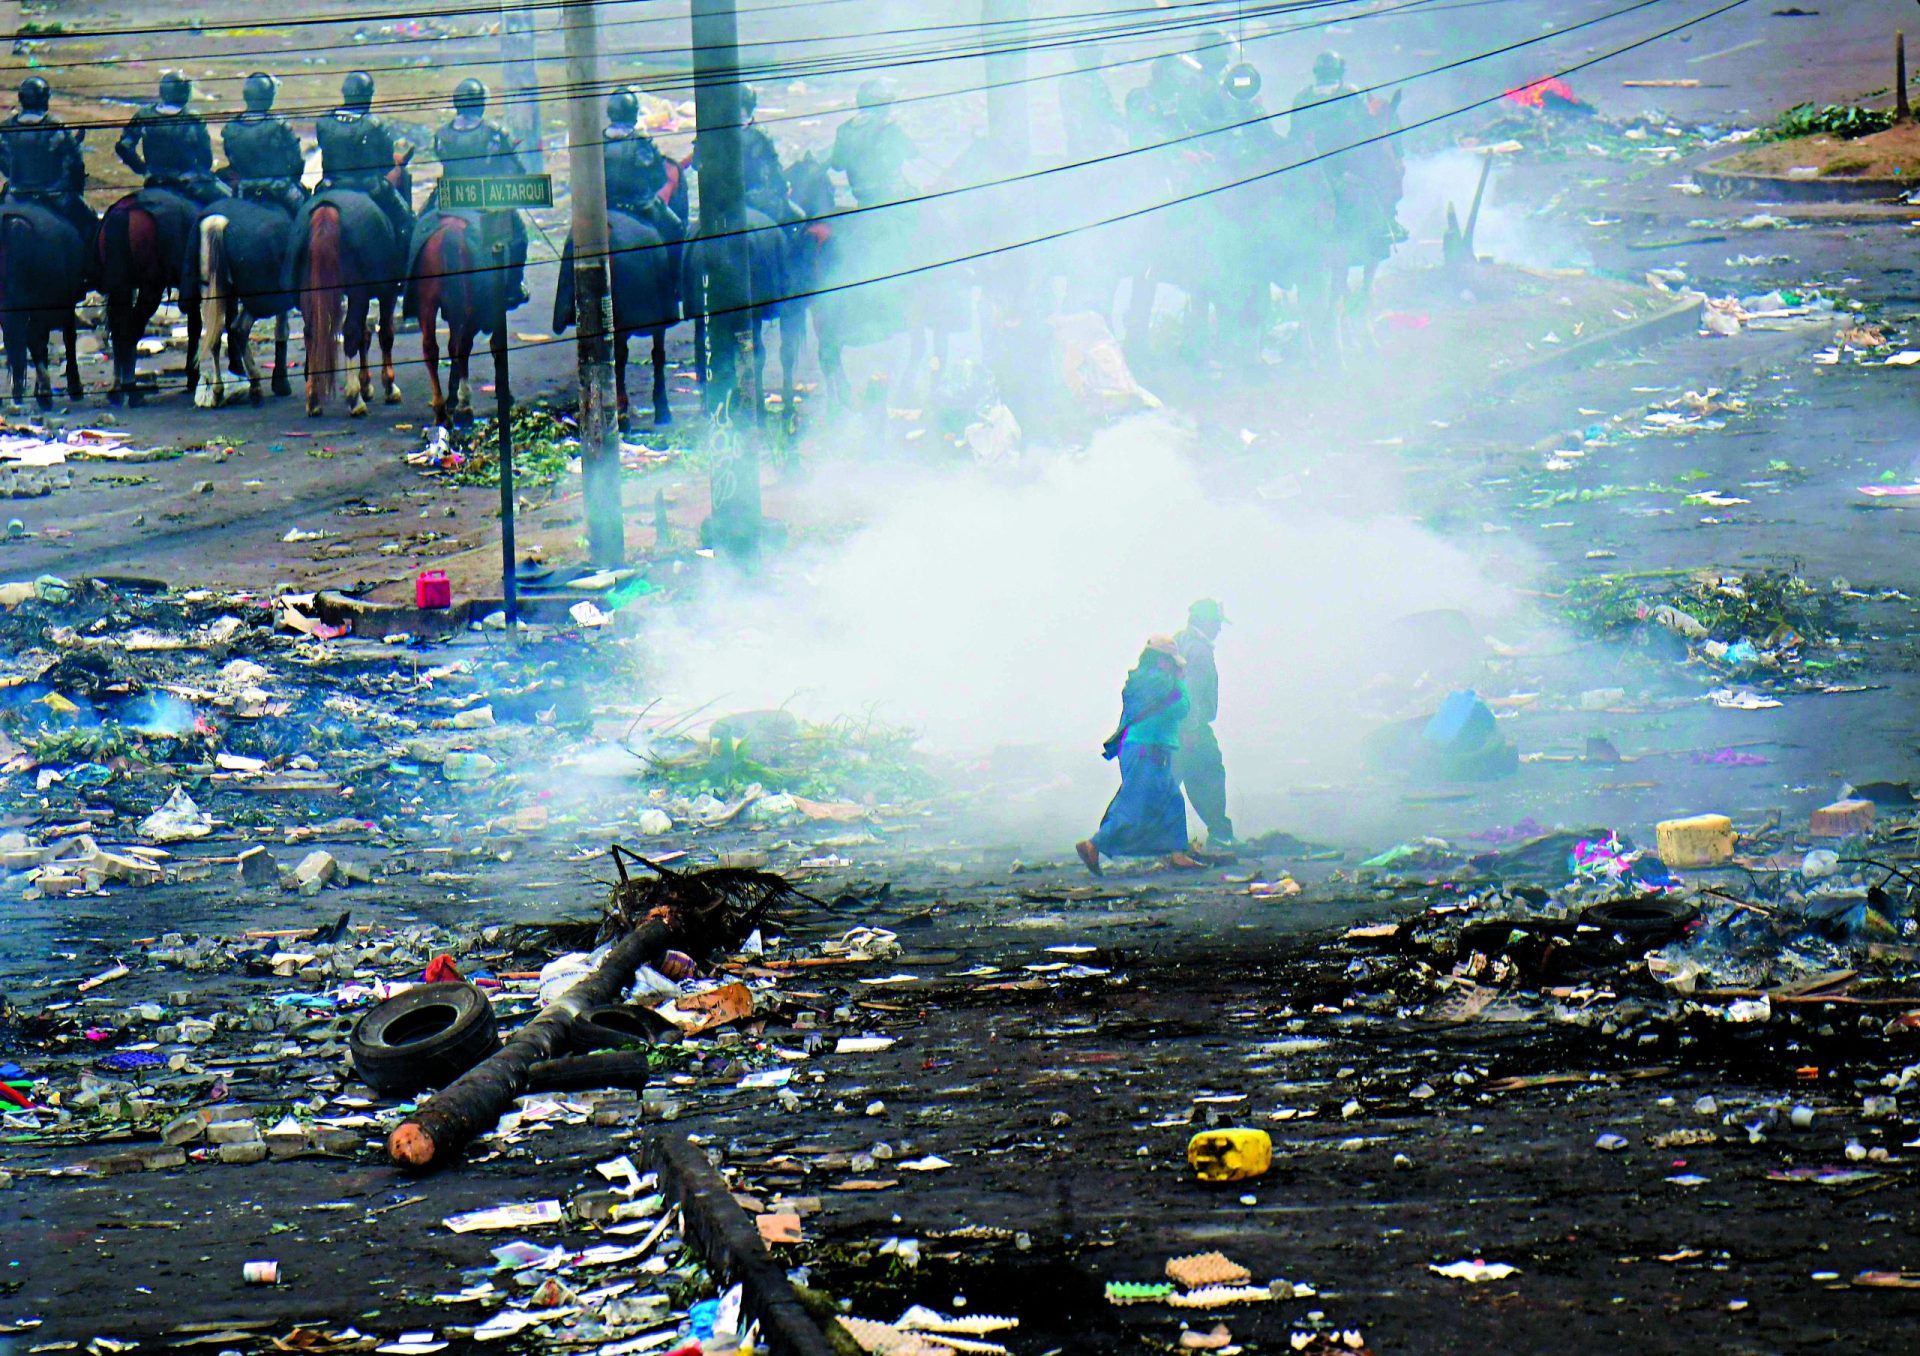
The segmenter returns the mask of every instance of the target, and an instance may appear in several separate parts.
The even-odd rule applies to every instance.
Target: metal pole
[[[563,15],[569,96],[569,144],[578,354],[579,422],[589,554],[597,568],[613,568],[624,562],[624,529],[612,357],[612,306],[608,260],[609,242],[601,134],[598,116],[598,4],[593,0],[566,0]]]
[[[699,216],[701,236],[715,237],[704,247],[709,283],[711,374],[708,387],[708,408],[720,416],[710,480],[710,544],[720,553],[749,561],[757,554],[761,519],[760,471],[757,445],[758,393],[752,389],[753,358],[750,304],[752,300],[745,223],[735,0],[692,0],[697,135],[699,146]]]
[[[505,271],[508,250],[506,213],[494,213],[490,222],[497,291],[494,344],[501,522],[503,607],[509,634],[518,632],[514,474],[511,421],[513,405],[509,381]]]

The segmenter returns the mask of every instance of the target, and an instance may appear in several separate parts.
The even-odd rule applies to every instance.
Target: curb
[[[1714,170],[1708,166],[1693,170],[1694,178],[1713,196],[1719,198],[1741,197],[1763,202],[1861,202],[1890,200],[1920,186],[1920,178],[1862,177],[1839,176],[1804,178],[1765,174]]]
[[[1496,390],[1524,377],[1536,376],[1564,365],[1634,349],[1696,331],[1705,305],[1705,296],[1695,293],[1662,312],[1614,331],[1592,336],[1491,375],[1484,383],[1484,389]]]

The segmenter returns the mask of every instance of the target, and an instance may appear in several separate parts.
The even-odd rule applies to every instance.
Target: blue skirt
[[[1124,743],[1118,755],[1122,785],[1105,812],[1099,829],[1090,841],[1105,856],[1156,856],[1185,851],[1189,848],[1185,801],[1173,769],[1173,749],[1159,745],[1136,745]]]

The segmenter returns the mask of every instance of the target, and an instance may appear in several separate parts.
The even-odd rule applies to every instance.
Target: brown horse
[[[304,325],[307,413],[317,417],[334,394],[341,365],[347,371],[345,395],[351,417],[365,416],[372,387],[368,322],[373,304],[379,302],[378,340],[382,351],[381,369],[385,403],[396,404],[402,399],[391,358],[409,245],[368,193],[336,187],[313,198],[293,231],[285,274],[297,290]],[[405,200],[409,190],[405,160],[400,158],[388,177]],[[344,340],[344,365],[336,350]]]
[[[505,327],[497,323],[505,277],[500,267],[483,263],[482,228],[475,217],[445,211],[417,252],[409,281],[420,324],[422,353],[430,383],[433,417],[436,425],[449,426],[449,396],[453,415],[470,421],[473,414],[469,366],[476,338],[490,332],[496,382],[504,382],[507,336]],[[448,330],[449,374],[444,392],[439,377],[440,348],[438,322],[444,313]]]
[[[108,208],[95,242],[101,288],[107,300],[107,320],[113,368],[109,402],[139,405],[143,397],[137,385],[136,362],[139,342],[168,291],[179,286],[191,249],[199,205],[182,195],[160,188],[146,188],[127,195]],[[197,308],[187,313],[189,354],[197,352],[200,335]],[[188,379],[191,386],[194,376],[190,361]]]

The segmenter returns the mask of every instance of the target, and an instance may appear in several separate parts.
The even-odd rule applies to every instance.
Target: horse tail
[[[476,299],[475,294],[476,279],[473,272],[473,261],[466,240],[465,224],[457,219],[445,216],[436,232],[440,240],[441,286],[441,303],[443,312],[449,316],[449,329],[453,328],[452,317],[456,314],[471,319]]]
[[[117,203],[109,209],[97,238],[97,248],[102,290],[109,294],[129,291],[133,288],[132,267],[131,224],[132,208],[124,203]]]
[[[337,346],[341,328],[343,275],[341,222],[337,207],[324,203],[311,212],[304,276],[301,281],[301,308],[305,330],[306,365],[315,400],[329,400],[335,393]]]
[[[198,295],[201,312],[202,333],[216,336],[223,332],[232,318],[228,313],[230,298],[226,237],[230,219],[221,215],[211,215],[200,222],[196,267],[187,272]],[[191,297],[183,297],[183,302],[191,303]]]
[[[31,258],[28,246],[31,229],[23,216],[8,215],[0,232],[0,320],[11,320],[14,302],[25,294],[14,275],[16,268],[23,266],[26,259]]]

